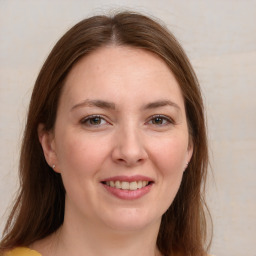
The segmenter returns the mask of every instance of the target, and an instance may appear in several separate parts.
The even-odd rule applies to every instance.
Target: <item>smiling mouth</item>
[[[154,182],[148,181],[134,181],[130,182],[124,181],[103,181],[102,184],[106,185],[113,188],[124,190],[133,190],[131,191],[137,190],[143,188],[152,184]]]

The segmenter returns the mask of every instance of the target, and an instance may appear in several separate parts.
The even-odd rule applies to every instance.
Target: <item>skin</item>
[[[139,49],[123,46],[108,46],[99,49],[79,61],[68,74],[60,100],[54,130],[50,132],[45,132],[41,123],[38,130],[40,139],[47,162],[50,166],[55,165],[54,171],[61,173],[66,192],[66,203],[64,224],[56,233],[36,243],[30,246],[45,255],[73,255],[75,250],[76,255],[128,255],[160,255],[155,245],[162,215],[171,204],[179,188],[184,170],[192,155],[193,147],[189,143],[189,137],[183,97],[176,79],[164,61],[152,53]],[[142,175],[148,177],[153,181],[149,192],[139,198],[131,200],[121,199],[110,193],[101,182],[107,178],[120,175],[127,176]]]

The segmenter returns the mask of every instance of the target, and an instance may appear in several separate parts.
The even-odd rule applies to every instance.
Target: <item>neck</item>
[[[53,256],[80,255],[93,256],[97,255],[106,256],[111,256],[115,255],[124,256],[138,255],[145,256],[159,256],[161,255],[156,246],[157,237],[160,224],[160,220],[140,230],[131,230],[127,231],[121,230],[114,230],[108,227],[103,226],[99,224],[88,221],[83,221],[83,223],[77,219],[65,217],[64,222],[57,232],[47,238],[40,244],[35,244],[34,248],[45,256]]]
[[[153,256],[159,255],[156,245],[157,236],[159,227],[158,223],[151,227],[148,227],[142,230],[136,231],[117,231],[109,228],[96,226],[89,223],[82,227],[80,226],[76,226],[70,222],[64,223],[59,231],[58,248],[62,249],[60,255],[74,255],[74,249],[76,247],[77,255],[81,255],[94,256],[94,255],[111,256],[115,255],[124,256],[138,255]]]

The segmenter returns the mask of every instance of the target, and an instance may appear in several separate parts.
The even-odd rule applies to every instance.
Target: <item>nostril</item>
[[[124,159],[120,158],[116,160],[120,161],[118,162],[126,162]]]

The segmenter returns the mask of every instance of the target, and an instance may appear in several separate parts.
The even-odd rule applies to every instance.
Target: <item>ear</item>
[[[58,160],[56,152],[55,140],[53,131],[47,131],[46,132],[45,127],[43,124],[39,124],[38,127],[38,137],[44,153],[45,158],[49,166],[54,169],[54,171],[58,172],[56,167],[58,166]]]
[[[186,169],[190,161],[193,154],[193,144],[192,139],[190,139],[187,150],[186,164],[186,168],[184,169]]]

